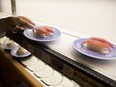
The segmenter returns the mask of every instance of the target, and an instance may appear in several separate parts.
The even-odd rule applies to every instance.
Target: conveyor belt
[[[59,53],[49,47],[49,45],[43,44],[38,42],[32,41],[23,36],[23,35],[11,33],[12,32],[8,32],[6,35],[18,43],[29,51],[38,58],[45,62],[49,65],[57,70],[71,79],[75,81],[81,85],[85,87],[89,86],[98,87],[115,87],[116,83],[115,81],[102,74],[99,73],[88,67],[83,64],[73,60],[72,59],[67,57],[68,56],[61,54],[63,53]]]

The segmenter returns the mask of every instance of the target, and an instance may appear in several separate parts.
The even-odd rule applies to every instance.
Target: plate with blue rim
[[[29,39],[33,40],[33,41],[46,42],[57,40],[61,35],[61,31],[58,29],[54,27],[53,26],[53,31],[54,31],[53,35],[52,35],[46,37],[42,37],[38,35],[37,35],[34,33],[32,28],[29,28],[27,29],[23,32],[24,36],[28,38]]]
[[[12,49],[11,50],[11,55],[15,57],[21,58],[22,57],[27,57],[31,55],[32,54],[28,51],[25,53],[20,55],[16,52],[19,50],[20,46],[16,46]]]
[[[78,52],[85,55],[90,57],[93,58],[105,60],[109,60],[116,59],[116,45],[113,44],[113,49],[109,52],[111,53],[104,54],[90,50],[83,47],[82,44],[84,41],[88,39],[89,38],[79,38],[81,39],[76,39],[73,43],[73,48]]]

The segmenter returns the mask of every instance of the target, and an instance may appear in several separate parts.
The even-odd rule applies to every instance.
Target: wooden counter
[[[2,78],[3,82],[5,85],[5,87],[10,87],[14,85],[24,81],[29,87],[43,87],[42,83],[41,85],[40,82],[35,79],[24,67],[25,66],[23,66],[15,59],[11,57],[13,56],[9,55],[10,54],[6,52],[1,49],[0,50],[0,65],[1,63],[0,68],[0,77]]]

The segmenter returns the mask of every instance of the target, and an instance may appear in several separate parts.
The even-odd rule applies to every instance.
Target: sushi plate
[[[24,54],[21,55],[17,54],[17,52],[20,47],[21,46],[16,46],[12,49],[11,50],[11,55],[15,57],[21,57],[19,58],[24,57],[26,57],[32,54],[28,51]]]
[[[17,46],[19,45],[12,40],[8,38],[3,42],[3,48],[7,50],[11,50],[12,49],[16,46]],[[8,44],[13,44],[10,46],[8,46]]]
[[[53,28],[54,32],[54,34],[50,36],[44,37],[43,37],[36,35],[35,34],[33,31],[33,29],[27,29],[23,32],[24,36],[28,38],[29,39],[33,40],[34,41],[46,42],[53,41],[57,39],[61,36],[61,31],[59,29],[55,28]]]
[[[116,59],[116,45],[113,44],[113,48],[110,53],[106,54],[102,54],[88,49],[85,49],[84,46],[83,48],[81,44],[86,40],[89,38],[79,38],[81,39],[77,39],[72,43],[74,44],[72,44],[74,49],[82,54],[83,54],[92,58],[101,59],[105,60],[109,60]]]

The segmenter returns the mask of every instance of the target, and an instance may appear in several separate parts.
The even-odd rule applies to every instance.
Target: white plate
[[[57,85],[61,83],[63,79],[62,75],[58,72],[54,70],[53,74],[49,77],[43,78],[41,78],[42,81],[49,86],[52,86]],[[48,72],[49,72],[49,71],[48,70]]]
[[[24,33],[24,37],[25,36],[29,39],[36,41],[46,42],[50,41],[54,41],[54,40],[58,39],[61,34],[61,31],[59,29],[55,28],[53,28],[54,30],[54,34],[50,36],[46,37],[42,37],[34,34],[33,29],[27,29],[22,33]]]
[[[36,64],[36,60],[33,64],[25,66],[32,71],[34,72],[35,71],[40,71],[44,69],[45,67],[45,63],[43,61],[39,60],[38,61]]]
[[[53,73],[53,70],[50,66],[46,65],[44,69],[36,71],[33,71],[33,72],[37,77],[44,78],[50,77]],[[39,68],[40,68],[40,67],[39,66]],[[49,72],[49,73],[48,74],[48,72]]]
[[[22,64],[26,66],[31,66],[32,64],[32,66],[37,64],[39,60],[40,59],[34,56],[30,56],[32,57],[26,58],[26,59],[21,61]]]
[[[15,46],[15,48],[14,46],[12,50],[11,48],[11,55],[15,57],[26,57],[30,55],[32,54],[28,51],[24,54],[22,55],[18,55],[17,52],[20,47],[21,46]]]
[[[12,40],[8,38],[3,42],[3,48],[7,50],[11,50],[12,49],[16,46],[18,46],[18,44]],[[12,43],[14,45],[10,46],[6,45],[9,43]]]
[[[70,81],[71,80],[65,77],[63,77],[63,81],[58,85],[52,86],[49,87],[74,87],[72,82]]]
[[[73,48],[77,51],[87,56],[98,59],[109,60],[116,59],[116,45],[113,45],[114,50],[113,48],[112,50],[110,53],[106,54],[102,54],[88,49],[83,48],[81,45],[84,41],[88,39],[89,38],[80,38],[82,39],[78,39],[73,42]]]

